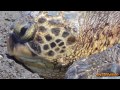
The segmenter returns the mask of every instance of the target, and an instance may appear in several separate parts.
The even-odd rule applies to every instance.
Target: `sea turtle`
[[[50,78],[55,79],[64,78],[67,70],[70,65],[75,61],[83,57],[86,57],[104,50],[107,48],[112,46],[119,42],[120,34],[120,16],[119,12],[107,12],[109,11],[101,12],[103,11],[97,12],[98,11],[90,12],[84,12],[86,11],[81,12],[79,22],[81,24],[79,28],[80,33],[76,33],[72,27],[70,23],[67,22],[63,16],[65,15],[61,12],[56,16],[50,16],[46,11],[42,11],[39,15],[28,21],[26,20],[24,21],[20,19],[16,22],[15,23],[13,27],[12,26],[13,31],[11,34],[10,32],[7,42],[8,55],[13,56],[20,62],[21,62],[30,69],[35,72],[39,73],[40,76],[46,78]]]

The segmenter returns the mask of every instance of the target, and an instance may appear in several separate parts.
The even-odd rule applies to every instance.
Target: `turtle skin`
[[[21,20],[21,19],[16,22],[15,23],[13,27],[12,26],[13,31],[11,34],[10,32],[7,42],[8,55],[13,56],[20,62],[21,62],[30,69],[34,72],[36,72],[42,77],[48,79],[60,79],[65,77],[65,74],[69,66],[75,61],[81,58],[90,56],[90,55],[94,54],[99,53],[105,50],[109,47],[111,47],[118,43],[119,43],[120,33],[120,29],[119,16],[118,18],[119,12],[96,12],[81,12],[83,24],[79,27],[79,33],[74,32],[74,28],[70,25],[70,23],[66,21],[66,20],[61,13],[59,15],[55,16],[50,16],[45,12],[44,11],[37,16],[32,19],[33,20],[27,21]]]

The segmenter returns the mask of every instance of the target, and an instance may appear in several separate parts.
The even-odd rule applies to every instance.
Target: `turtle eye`
[[[24,27],[22,27],[19,34],[21,37],[25,35],[25,34],[28,29],[25,25]]]
[[[19,37],[23,37],[26,33],[30,27],[30,25],[28,24],[16,24],[16,27],[14,24],[14,28],[13,26],[11,26],[11,30],[12,28],[14,29],[14,33]]]
[[[29,22],[25,23],[21,23],[23,24],[19,23],[15,25],[17,26],[14,26],[14,32],[19,39],[19,40],[24,41],[28,41],[34,38],[36,31],[35,27],[35,23]]]

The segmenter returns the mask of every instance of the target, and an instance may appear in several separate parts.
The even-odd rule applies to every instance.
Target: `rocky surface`
[[[108,49],[100,53],[92,55],[88,58],[83,58],[75,62],[69,67],[65,77],[67,79],[87,79],[85,78],[90,79],[120,79],[120,75],[119,77],[120,73],[120,44],[118,44],[112,47],[113,48],[108,48]]]
[[[21,17],[22,14],[23,16],[23,12],[15,11],[0,11],[0,79],[38,79],[40,78],[38,74],[34,73],[33,73],[29,71],[21,65],[17,63],[13,60],[8,58],[7,55],[6,43],[6,39],[8,35],[8,33],[10,33],[11,32],[10,27],[17,18]]]

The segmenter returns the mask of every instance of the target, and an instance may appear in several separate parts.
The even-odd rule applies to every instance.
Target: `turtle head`
[[[33,38],[35,34],[35,30],[36,32],[35,28],[35,24],[32,22],[21,22],[23,23],[17,22],[19,23],[15,23],[15,24],[11,26],[11,29],[13,29],[13,33],[19,40],[24,41],[28,41],[32,39],[33,39]]]
[[[26,52],[30,52],[26,46],[25,43],[31,41],[33,39],[34,39],[36,29],[35,31],[35,23],[31,22],[23,22],[17,21],[19,22],[15,22],[11,27],[11,28],[13,32],[9,34],[7,41],[7,45],[8,53],[9,55],[13,55],[17,53],[15,52],[18,52],[18,56],[20,52],[23,53],[23,51]],[[21,51],[19,50],[23,50]],[[22,46],[22,49],[21,48]]]

